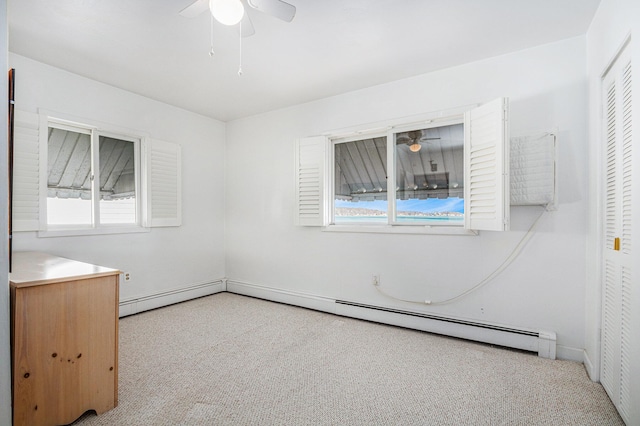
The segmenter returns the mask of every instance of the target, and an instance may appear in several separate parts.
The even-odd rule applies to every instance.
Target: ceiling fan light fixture
[[[210,0],[209,7],[212,15],[217,21],[225,25],[235,25],[241,21],[245,13],[243,3],[239,0]]]
[[[421,145],[419,143],[415,142],[409,146],[410,151],[415,152],[416,152],[420,151],[421,147]]]

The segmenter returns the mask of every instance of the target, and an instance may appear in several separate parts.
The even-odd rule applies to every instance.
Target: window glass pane
[[[129,224],[136,223],[136,202],[135,146],[134,142],[103,136],[99,136],[100,191],[99,209],[100,213],[100,224]]]
[[[434,225],[463,225],[464,212],[463,191],[464,178],[463,173],[463,155],[464,133],[462,124],[414,130],[395,134],[396,184],[396,221],[400,223],[410,223]]]
[[[68,225],[73,224],[92,225],[91,180],[91,139],[90,134],[50,127],[48,131],[47,196],[47,218],[48,224],[57,225]]]
[[[377,137],[373,138],[335,144],[334,183],[335,181],[334,220],[336,224],[341,224],[358,222],[377,223],[387,223],[387,189],[386,174],[387,168],[386,137]]]

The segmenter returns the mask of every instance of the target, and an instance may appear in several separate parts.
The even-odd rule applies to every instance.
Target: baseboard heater
[[[335,300],[336,308],[336,314],[363,319],[455,337],[533,352],[544,358],[555,359],[556,355],[556,334],[552,332],[531,330],[473,321],[379,306],[370,305],[342,300]]]

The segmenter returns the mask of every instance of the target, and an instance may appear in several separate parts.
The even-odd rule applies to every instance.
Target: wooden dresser
[[[13,267],[10,276],[11,306],[11,335],[13,407],[14,426],[58,425],[71,423],[88,410],[94,410],[99,414],[115,407],[118,402],[118,288],[120,271],[36,252],[15,252],[13,258]]]

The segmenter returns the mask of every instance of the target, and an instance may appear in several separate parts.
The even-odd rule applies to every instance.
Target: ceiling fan
[[[240,22],[241,37],[248,37],[256,33],[249,16],[246,12],[247,6],[287,22],[292,22],[296,12],[296,7],[288,3],[281,0],[195,0],[194,2],[179,12],[182,17],[193,18],[208,10],[212,13],[213,17],[218,21],[226,25],[234,25]]]
[[[423,137],[423,132],[420,130],[416,131],[410,131],[398,136],[397,141],[399,143],[403,143],[409,146],[410,151],[414,152],[418,152],[422,147],[420,142],[432,140],[440,140],[440,137],[434,137],[430,138],[426,137]]]

